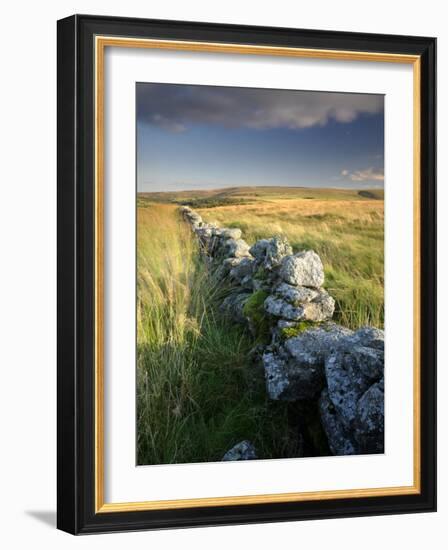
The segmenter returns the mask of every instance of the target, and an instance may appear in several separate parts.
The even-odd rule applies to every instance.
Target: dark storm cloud
[[[197,124],[216,125],[229,128],[273,129],[278,128],[299,129],[325,125],[331,120],[343,123],[353,122],[360,114],[374,114],[383,112],[383,96],[378,95],[317,92],[304,92],[280,90],[222,87],[167,84],[155,84],[137,83],[137,120],[173,132],[183,132],[190,126]]]

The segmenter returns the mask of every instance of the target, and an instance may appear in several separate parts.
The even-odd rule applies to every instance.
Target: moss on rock
[[[262,267],[264,266],[259,266],[255,272],[253,276],[254,279],[261,281],[265,281],[268,279],[268,275],[267,271]]]
[[[282,339],[286,340],[293,337],[297,336],[302,333],[312,328],[320,326],[321,324],[320,322],[316,322],[304,320],[298,322],[293,326],[281,329],[281,335]]]
[[[243,307],[243,314],[249,321],[251,329],[258,338],[263,339],[269,336],[269,320],[264,309],[264,302],[269,294],[263,290],[258,290],[251,295],[246,301]]]

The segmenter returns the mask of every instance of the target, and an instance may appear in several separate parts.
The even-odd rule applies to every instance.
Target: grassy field
[[[261,238],[277,235],[286,235],[295,251],[313,248],[321,257],[324,265],[326,278],[325,286],[337,303],[335,319],[345,326],[356,328],[365,325],[384,326],[384,210],[383,191],[361,191],[344,190],[298,189],[289,194],[282,190],[271,191],[269,187],[264,193],[260,192],[256,201],[246,204],[197,209],[205,221],[215,221],[222,225],[241,228],[246,241],[252,243]]]
[[[249,439],[255,444],[260,458],[297,456],[297,431],[291,423],[291,406],[267,400],[262,373],[252,364],[249,355],[253,342],[240,326],[227,323],[216,310],[226,290],[216,284],[200,257],[190,230],[179,217],[178,204],[192,204],[205,220],[242,229],[244,238],[251,243],[263,237],[286,234],[295,251],[312,248],[322,257],[326,276],[325,286],[337,302],[336,320],[352,329],[367,324],[382,327],[384,322],[383,276],[384,213],[383,192],[375,190],[360,193],[356,191],[274,187],[270,188],[239,188],[200,192],[138,194],[138,294],[137,313],[138,341],[137,380],[138,464],[184,463],[220,460],[225,452],[240,440]]]
[[[296,188],[280,187],[240,187],[218,190],[145,194],[139,196],[143,205],[146,200],[167,201],[175,203],[192,204],[205,221],[215,221],[222,225],[242,228],[244,239],[251,243],[260,238],[286,234],[295,251],[303,249],[313,249],[322,257],[326,276],[325,286],[336,300],[337,304],[335,319],[345,326],[356,328],[365,325],[384,327],[384,192],[378,189],[366,190]]]
[[[219,289],[201,261],[189,228],[179,218],[178,209],[175,205],[156,204],[146,201],[138,210],[137,397],[137,452],[138,464],[182,463],[221,460],[224,453],[236,443],[247,438],[254,442],[261,458],[294,456],[296,439],[287,420],[288,409],[285,404],[268,402],[262,375],[249,360],[249,352],[253,343],[240,327],[225,323],[216,311],[217,302],[225,290]]]

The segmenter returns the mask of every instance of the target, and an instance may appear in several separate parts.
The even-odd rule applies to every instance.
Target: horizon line
[[[170,191],[147,191],[137,190],[137,194],[142,193],[169,193],[188,192],[199,191],[203,192],[216,191],[248,188],[246,189],[269,188],[281,189],[283,188],[292,189],[329,190],[327,189],[360,191],[372,189],[384,191],[384,185],[375,185],[363,187],[330,186],[310,186],[266,185],[232,185],[232,186],[205,188],[192,188],[178,189]]]

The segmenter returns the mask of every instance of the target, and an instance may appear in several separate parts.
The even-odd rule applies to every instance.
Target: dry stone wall
[[[259,240],[251,246],[243,240],[241,230],[237,228],[226,228],[204,222],[199,214],[187,206],[182,206],[181,213],[197,237],[202,255],[215,275],[232,289],[220,306],[222,312],[236,322],[246,324],[257,343],[256,353],[263,368],[268,398],[297,404],[297,411],[310,403],[316,410],[331,453],[336,455],[384,453],[384,332],[378,328],[366,327],[353,331],[332,322],[335,301],[324,288],[324,268],[320,258],[312,249],[294,253],[285,236]],[[229,453],[242,459],[256,458],[255,451],[249,453]]]

